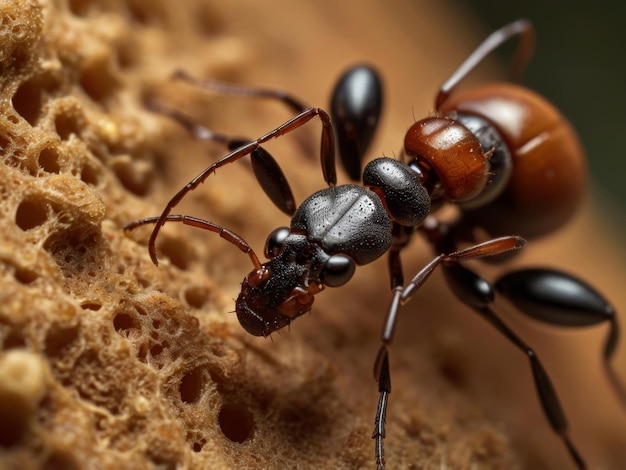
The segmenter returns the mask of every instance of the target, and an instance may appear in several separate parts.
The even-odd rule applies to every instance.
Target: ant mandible
[[[332,95],[331,116],[321,108],[311,108],[284,92],[195,79],[180,70],[175,77],[216,92],[276,99],[297,112],[296,116],[256,140],[233,139],[213,132],[172,109],[151,101],[148,106],[177,120],[199,139],[221,141],[232,151],[199,173],[169,201],[161,215],[131,222],[123,228],[128,231],[146,224],[155,224],[148,245],[150,257],[157,265],[156,240],[165,222],[178,222],[216,233],[248,255],[254,269],[244,278],[235,311],[243,328],[252,335],[266,337],[311,310],[315,295],[327,287],[346,285],[359,265],[368,264],[388,252],[392,296],[383,326],[373,373],[380,393],[374,426],[375,457],[378,468],[384,468],[385,419],[391,387],[389,353],[400,308],[440,265],[452,292],[464,303],[476,311],[528,357],[540,402],[549,425],[561,439],[577,468],[587,468],[581,454],[569,438],[567,421],[554,386],[535,352],[500,319],[491,308],[497,290],[524,314],[553,325],[573,327],[610,323],[610,331],[602,354],[607,373],[616,392],[625,401],[624,389],[609,365],[618,342],[619,330],[614,309],[595,289],[574,276],[552,269],[525,269],[506,274],[492,284],[459,262],[496,255],[525,246],[525,238],[509,235],[477,243],[472,232],[479,227],[490,233],[519,233],[528,239],[558,229],[577,210],[585,184],[585,159],[575,132],[555,108],[530,90],[510,84],[491,84],[452,96],[455,87],[492,51],[513,37],[520,38],[515,64],[520,74],[530,59],[534,45],[534,29],[527,20],[518,20],[492,33],[441,86],[435,101],[435,115],[414,123],[406,133],[402,160],[381,157],[368,162],[361,176],[361,162],[376,129],[382,106],[382,85],[377,71],[363,64],[349,69],[339,80]],[[220,167],[249,155],[258,181],[275,206],[292,217],[290,227],[278,227],[267,238],[264,253],[269,261],[262,263],[245,239],[216,223],[186,215],[171,215],[172,208]],[[322,123],[320,154],[323,176],[329,188],[318,191],[297,206],[286,178],[273,157],[261,145],[269,140],[286,134],[317,117]],[[423,235],[438,255],[405,285],[400,255],[416,231]],[[335,137],[344,168],[353,181],[362,179],[364,186],[349,184],[336,186]],[[460,216],[452,223],[441,223],[431,214],[445,203],[457,205]],[[459,249],[458,244],[470,242],[470,246]]]

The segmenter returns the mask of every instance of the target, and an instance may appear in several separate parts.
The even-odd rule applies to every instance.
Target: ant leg
[[[263,268],[256,254],[249,244],[240,236],[226,228],[211,222],[191,216],[183,215],[168,215],[164,222],[178,222],[212,232],[218,234],[219,236],[235,246],[241,251],[249,256],[254,267],[258,270]],[[126,224],[123,228],[124,231],[130,231],[144,225],[157,223],[160,217],[151,217],[137,220]]]
[[[310,108],[257,139],[242,146],[223,157],[202,171],[181,189],[168,203],[157,221],[150,237],[148,247],[150,256],[155,265],[158,265],[155,243],[159,232],[171,211],[186,195],[202,183],[219,168],[236,161],[243,157],[249,155],[270,139],[284,135],[310,121],[313,117],[318,116],[323,124],[320,153],[324,178],[328,185],[333,187],[336,183],[336,177],[334,153],[334,141],[332,125],[328,114],[322,108]]]
[[[188,116],[169,106],[163,104],[152,99],[145,99],[144,104],[147,109],[163,115],[175,121],[184,128],[195,138],[202,141],[214,141],[225,145],[231,151],[248,143],[250,139],[243,139],[231,138],[227,135],[215,132],[204,126],[194,121]]]
[[[389,252],[388,263],[392,295],[392,299],[388,309],[381,337],[381,344],[374,365],[374,379],[378,384],[379,398],[372,437],[375,441],[375,457],[377,466],[380,470],[385,467],[384,450],[385,425],[388,397],[391,392],[391,382],[389,366],[389,355],[387,346],[391,343],[393,335],[393,328],[396,323],[396,319],[399,308],[400,298],[403,288],[404,281],[402,265],[400,255],[401,250],[407,245],[414,230],[413,227],[402,226],[393,221],[392,229],[393,243]]]
[[[619,340],[619,327],[616,312],[606,299],[590,285],[574,276],[556,270],[535,268],[510,272],[497,280],[494,285],[496,290],[510,301],[520,312],[537,320],[557,326],[570,327],[591,326],[602,323],[609,323],[610,327],[603,351],[603,363],[612,388],[620,400],[622,406],[626,406],[626,389],[610,364]]]
[[[338,81],[332,94],[330,109],[335,128],[340,157],[343,165],[352,181],[360,181],[362,160],[378,126],[383,100],[382,84],[378,72],[371,67],[364,65],[358,65],[347,70]],[[282,103],[292,110],[299,113],[308,108],[303,102],[283,91],[279,90],[239,85],[211,80],[201,80],[193,77],[183,70],[177,70],[173,76],[195,86],[224,94],[274,99]]]
[[[404,289],[401,296],[401,304],[406,303],[428,278],[437,266],[442,263],[451,265],[459,262],[497,255],[524,247],[527,243],[524,239],[518,236],[505,236],[477,244],[448,254],[442,254],[436,257],[415,276]]]
[[[375,420],[374,430],[372,434],[372,439],[375,439],[375,457],[377,468],[379,470],[385,469],[384,446],[386,413],[388,404],[388,397],[391,391],[391,385],[388,354],[388,349],[386,345],[382,344],[379,350],[375,361],[374,368],[375,379],[378,383],[379,399]]]
[[[523,72],[532,57],[533,53],[535,38],[535,33],[534,28],[529,21],[522,19],[506,25],[489,35],[475,50],[452,74],[441,86],[435,101],[435,109],[439,110],[457,85],[475,68],[493,51],[510,39],[516,36],[520,36],[520,42],[517,53],[512,62],[513,76],[517,79],[521,78]]]
[[[375,449],[376,463],[379,470],[385,467],[384,452],[385,422],[388,399],[391,389],[388,346],[392,343],[400,306],[409,300],[412,295],[420,288],[432,273],[436,267],[443,263],[448,264],[454,264],[461,261],[496,255],[512,250],[522,248],[527,242],[520,237],[514,236],[502,237],[485,242],[448,254],[440,254],[429,263],[404,287],[397,282],[402,282],[403,278],[399,253],[405,242],[400,238],[403,234],[398,231],[394,231],[394,237],[398,243],[390,250],[389,263],[393,295],[388,308],[381,335],[381,343],[374,366],[374,377],[377,381],[380,394],[372,437],[375,441]]]
[[[552,429],[562,440],[570,456],[577,467],[582,470],[587,468],[586,464],[578,451],[570,439],[568,433],[568,424],[562,406],[552,382],[534,350],[529,346],[506,325],[493,311],[488,305],[493,302],[495,296],[492,285],[474,272],[460,265],[445,265],[444,273],[453,293],[464,303],[470,307],[485,319],[507,339],[527,356],[529,360],[538,396],[546,418]]]
[[[251,164],[253,172],[262,189],[274,204],[284,213],[290,216],[296,211],[296,202],[288,182],[280,167],[272,155],[261,146],[251,153]],[[205,141],[214,141],[224,144],[230,152],[249,143],[251,139],[237,138],[232,138],[224,134],[214,132],[201,124],[195,122],[189,117],[170,107],[149,99],[145,104],[149,109],[164,115],[176,121],[196,138]]]
[[[265,98],[276,100],[281,102],[297,113],[301,113],[309,107],[298,99],[281,90],[269,89],[264,88],[240,85],[212,80],[200,80],[190,75],[182,69],[178,69],[173,73],[173,78],[182,80],[197,87],[214,91],[218,93],[242,96]]]

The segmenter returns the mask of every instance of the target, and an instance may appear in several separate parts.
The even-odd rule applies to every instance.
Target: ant
[[[412,124],[406,134],[401,159],[382,157],[370,161],[361,173],[361,163],[376,129],[383,103],[382,82],[376,70],[363,64],[349,69],[339,80],[332,95],[330,114],[321,108],[309,107],[282,91],[198,80],[179,70],[175,76],[194,85],[222,93],[276,99],[297,113],[294,117],[256,140],[234,139],[215,133],[172,109],[150,101],[150,108],[173,118],[199,139],[223,142],[231,152],[200,172],[170,200],[160,216],[133,221],[123,228],[128,231],[147,224],[155,224],[147,246],[152,260],[157,266],[156,241],[163,224],[174,221],[215,233],[249,256],[254,269],[244,278],[236,304],[236,315],[243,328],[252,335],[266,337],[311,310],[315,295],[327,287],[338,287],[348,283],[358,265],[365,265],[387,253],[392,296],[381,331],[381,344],[373,367],[379,395],[373,435],[377,468],[385,467],[384,444],[386,415],[391,387],[389,352],[400,309],[440,265],[452,292],[528,357],[542,409],[551,428],[561,439],[578,469],[588,468],[578,449],[570,439],[566,417],[554,386],[535,351],[497,316],[491,307],[497,291],[521,312],[543,322],[564,327],[581,327],[607,322],[611,326],[603,351],[604,364],[615,391],[626,402],[626,393],[609,365],[618,343],[619,331],[615,310],[592,286],[572,275],[554,269],[526,269],[509,272],[491,284],[460,262],[498,255],[524,247],[526,240],[520,236],[509,235],[478,242],[473,234],[478,227],[489,233],[520,233],[527,238],[544,235],[563,225],[577,210],[585,184],[585,158],[575,132],[555,108],[530,90],[511,84],[492,84],[452,95],[458,84],[493,51],[515,36],[520,40],[514,63],[520,75],[530,59],[534,45],[534,28],[527,20],[517,20],[490,34],[442,85],[435,99],[435,115]],[[212,222],[187,215],[170,214],[180,201],[218,169],[249,155],[253,170],[263,190],[278,208],[291,217],[290,227],[277,227],[268,237],[263,251],[268,261],[262,264],[251,246],[240,235]],[[281,168],[261,144],[297,129],[316,117],[322,122],[320,161],[327,188],[317,191],[298,206]],[[425,237],[437,255],[406,284],[400,256],[415,231]],[[363,181],[363,186],[352,184],[336,185],[335,146],[350,179]],[[454,222],[440,222],[432,213],[445,204],[454,204],[460,212]]]

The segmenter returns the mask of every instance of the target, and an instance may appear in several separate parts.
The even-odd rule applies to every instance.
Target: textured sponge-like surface
[[[233,312],[240,281],[251,268],[249,258],[213,234],[171,223],[164,228],[157,244],[160,267],[153,266],[146,250],[147,227],[125,235],[121,227],[132,220],[159,214],[167,200],[212,159],[225,153],[217,143],[197,143],[178,126],[145,107],[147,97],[180,109],[216,130],[249,137],[263,134],[291,116],[282,107],[234,97],[216,97],[170,79],[179,66],[198,76],[270,87],[274,81],[320,106],[333,80],[350,61],[375,56],[391,70],[402,71],[403,55],[389,54],[387,39],[401,48],[402,14],[370,1],[359,17],[389,35],[375,42],[369,29],[347,34],[342,27],[355,19],[353,9],[330,2],[298,5],[301,11],[242,2],[107,0],[9,0],[0,3],[0,412],[0,468],[192,468],[372,468],[373,460],[372,426],[378,395],[371,371],[389,293],[385,262],[360,268],[350,286],[321,293],[311,313],[272,339],[254,338],[242,331]],[[451,319],[460,309],[449,293],[431,288],[413,302],[422,316],[407,314],[391,351],[394,387],[388,418],[387,453],[390,468],[516,468],[518,453],[527,453],[531,462],[545,458],[568,462],[560,443],[531,442],[522,426],[512,447],[502,425],[485,418],[483,405],[525,416],[530,408],[532,428],[553,438],[540,414],[527,374],[502,379],[516,353],[509,344],[492,347],[492,332],[471,314]],[[271,228],[289,223],[262,193],[244,167],[221,170],[181,204],[180,212],[215,220],[248,239],[258,252]],[[429,64],[423,101],[410,74],[396,74],[389,100],[400,110],[387,113],[376,154],[396,149],[411,118],[406,96],[427,110],[437,85],[451,68],[434,57],[410,55],[414,61]],[[297,155],[279,157],[300,200],[323,185],[318,162]],[[316,126],[311,130],[298,130],[276,142],[276,153],[317,155]],[[435,25],[449,21],[434,8],[421,6],[419,14],[400,1],[423,34],[440,33]],[[417,245],[405,268],[414,271],[430,258],[425,246]],[[307,21],[308,28],[300,27],[292,15]],[[429,45],[447,51],[450,43]],[[299,69],[297,83],[290,78]]]
[[[0,458],[4,467],[38,468],[284,468],[299,464],[320,467],[358,466],[372,461],[369,424],[360,424],[336,383],[338,367],[296,337],[266,352],[268,340],[257,353],[234,319],[232,299],[238,282],[249,268],[246,260],[228,262],[237,252],[214,241],[212,246],[229,254],[207,256],[208,249],[186,241],[206,239],[179,229],[165,230],[159,241],[160,269],[154,268],[146,254],[144,228],[126,236],[120,227],[134,218],[155,214],[169,195],[195,171],[182,165],[179,178],[163,176],[180,164],[168,161],[173,124],[145,109],[142,101],[169,81],[168,75],[199,48],[204,52],[196,69],[214,78],[234,79],[252,62],[246,44],[228,33],[224,12],[202,2],[187,2],[183,10],[170,1],[139,2],[53,1],[5,1],[0,8],[0,57],[3,99],[0,114],[2,240],[0,246],[0,347]],[[206,195],[220,213],[240,213],[246,207],[242,189]],[[373,419],[375,387],[368,379],[372,391],[369,412]],[[240,215],[230,224],[236,228],[249,219]]]

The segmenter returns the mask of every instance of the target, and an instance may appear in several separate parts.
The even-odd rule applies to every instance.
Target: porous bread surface
[[[205,2],[94,0],[15,0],[0,3],[0,63],[1,71],[0,144],[2,160],[0,167],[0,276],[0,468],[356,468],[373,466],[373,445],[370,437],[374,408],[369,401],[362,416],[350,396],[359,391],[341,390],[337,366],[317,348],[284,334],[273,346],[278,353],[272,356],[248,342],[233,314],[232,287],[205,273],[207,248],[186,245],[182,231],[168,231],[159,244],[160,267],[155,269],[147,255],[145,235],[123,234],[122,225],[138,217],[156,214],[161,208],[150,200],[157,191],[173,194],[179,188],[166,186],[163,168],[171,125],[143,108],[144,92],[180,65],[181,55],[194,55],[199,44],[215,54],[203,54],[198,69],[223,80],[245,68],[246,55],[237,38],[229,37],[226,21]],[[442,461],[442,452],[451,468],[462,468],[470,462],[489,462],[489,468],[511,468],[506,440],[471,412],[455,424],[455,410],[440,413],[452,420],[443,427],[416,406],[400,419],[405,438],[389,442],[388,451],[397,464]],[[369,375],[364,380],[376,400],[375,385]]]

